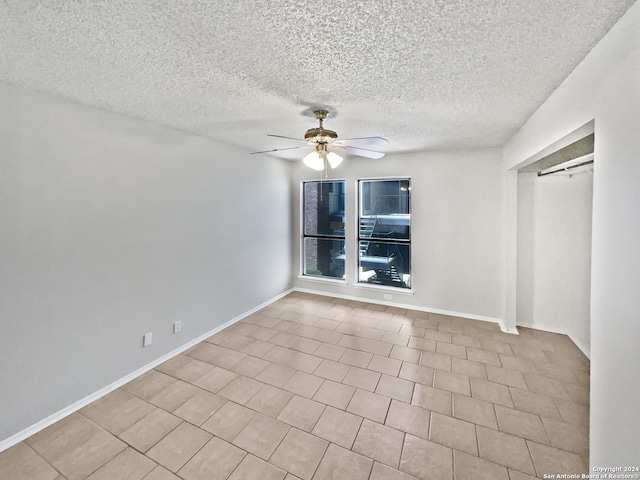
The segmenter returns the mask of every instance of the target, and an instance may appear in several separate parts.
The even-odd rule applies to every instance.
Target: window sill
[[[352,288],[358,288],[368,290],[372,290],[383,291],[402,295],[406,295],[410,296],[414,294],[413,288],[408,289],[399,287],[386,286],[380,285],[376,285],[364,283],[355,283]]]
[[[342,279],[336,279],[328,277],[315,276],[305,275],[299,275],[297,278],[300,280],[302,280],[320,283],[324,283],[340,285],[347,285],[346,280]]]

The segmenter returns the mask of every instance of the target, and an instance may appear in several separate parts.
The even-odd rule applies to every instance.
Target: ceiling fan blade
[[[339,140],[335,143],[345,146],[349,146],[356,147],[368,145],[385,145],[389,143],[388,140],[381,137],[376,136],[374,137],[366,137],[343,139]]]
[[[282,138],[290,140],[294,140],[294,141],[307,143],[306,141],[298,138],[295,138],[286,136],[271,134],[267,134],[267,136],[273,137]]]
[[[351,154],[369,158],[378,159],[383,157],[386,154],[382,152],[378,152],[366,149],[350,147],[351,146],[344,146],[340,147],[337,147]]]
[[[270,153],[289,150],[298,149],[302,149],[313,148],[313,146],[301,146],[297,147],[291,147],[275,149],[268,150],[264,151],[250,152],[250,154],[257,154]]]

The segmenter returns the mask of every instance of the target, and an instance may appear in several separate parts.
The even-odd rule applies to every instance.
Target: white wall
[[[320,174],[298,163],[294,173],[294,257],[294,286],[301,288],[384,302],[384,293],[393,293],[391,302],[436,311],[459,313],[496,321],[500,317],[501,247],[501,202],[500,151],[496,149],[477,149],[477,150],[388,155],[379,160],[348,158],[335,170],[330,171],[330,178],[346,180],[346,250],[348,261],[346,272],[348,285],[335,285],[299,278],[300,232],[300,181],[319,179]],[[391,292],[356,285],[356,241],[357,230],[356,199],[358,178],[409,176],[411,181],[412,247],[412,283],[413,295],[402,295],[401,289]]]
[[[257,159],[232,146],[0,83],[0,429],[0,441],[94,392],[290,288],[291,254],[291,167],[289,162],[266,158]],[[140,342],[145,332],[153,332],[153,345],[143,349]],[[182,334],[172,335],[172,322],[182,320]]]
[[[593,192],[593,212],[591,310],[591,406],[590,461],[592,467],[638,465],[640,446],[640,417],[637,406],[640,390],[640,249],[640,138],[638,133],[640,102],[640,3],[636,2],[603,39],[508,143],[504,150],[504,170],[513,169],[539,151],[595,118],[595,168]],[[517,200],[515,195],[510,195],[507,200],[513,204]],[[515,280],[515,276],[505,279],[507,285]],[[515,247],[511,244],[506,246],[509,253]],[[512,228],[507,220],[505,229]],[[513,178],[511,171],[504,175]]]
[[[518,195],[517,321],[519,325],[567,334],[588,356],[590,348],[590,301],[592,198],[593,176],[584,170],[574,175],[557,174],[538,177],[535,173],[519,174]]]

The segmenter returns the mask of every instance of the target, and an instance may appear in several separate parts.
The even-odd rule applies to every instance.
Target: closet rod
[[[594,160],[591,160],[573,165],[548,172],[543,173],[538,171],[537,176],[539,177],[552,174],[566,171],[594,163]]]

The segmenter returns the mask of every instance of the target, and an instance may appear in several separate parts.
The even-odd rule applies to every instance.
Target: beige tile
[[[459,451],[454,451],[454,462],[455,480],[466,480],[470,479],[477,480],[509,480],[509,476],[507,468],[467,454]]]
[[[364,346],[362,347],[362,351],[371,353],[377,355],[388,357],[392,349],[393,345],[390,343],[378,340],[368,339]]]
[[[175,473],[204,445],[211,439],[211,435],[206,432],[184,422],[162,439],[148,451],[146,455],[169,470]]]
[[[388,331],[384,333],[384,334],[381,340],[388,343],[400,346],[407,346],[409,341],[411,337],[409,334],[401,333],[397,333]]]
[[[453,416],[457,418],[498,430],[497,420],[494,409],[494,404],[487,402],[463,395],[453,394]]]
[[[470,378],[471,388],[471,393],[474,398],[513,408],[513,402],[508,387],[494,383],[475,378]]]
[[[352,349],[359,350],[366,344],[367,338],[363,338],[350,335],[344,335],[337,345]]]
[[[127,443],[139,451],[144,453],[180,424],[181,420],[175,416],[157,407],[154,411],[137,422],[122,433],[119,438]]]
[[[476,426],[479,452],[480,458],[533,475],[536,474],[524,439],[490,429],[480,426]]]
[[[339,362],[358,367],[366,368],[373,356],[373,354],[352,349],[348,348],[339,360]]]
[[[538,373],[532,360],[527,359],[508,355],[500,354],[499,357],[501,361],[503,367],[511,370],[515,370],[524,373]]]
[[[535,477],[512,469],[508,469],[509,475],[510,480],[537,480],[538,477]]]
[[[79,411],[92,421],[114,434],[118,435],[142,418],[153,411],[155,407],[148,403],[121,389],[117,389],[105,396],[83,408]]]
[[[187,462],[178,472],[179,476],[187,480],[201,480],[206,478],[208,480],[226,480],[231,473],[239,464],[247,453],[221,439],[214,437]]]
[[[532,414],[523,412],[498,405],[495,408],[499,429],[500,431],[535,441],[539,443],[549,444],[549,439],[542,422],[539,416]]]
[[[308,325],[300,325],[292,332],[296,335],[304,337],[313,339],[318,333],[322,331],[322,329]]]
[[[192,358],[188,356],[183,354],[179,354],[157,366],[155,369],[162,372],[175,377],[175,372],[179,370],[180,368],[193,361],[199,361]],[[199,362],[209,366],[210,369],[212,366],[204,362]]]
[[[198,386],[213,393],[216,393],[223,388],[233,380],[238,378],[238,374],[219,367],[215,367],[209,372],[208,372],[194,382],[194,385]]]
[[[78,480],[83,479],[106,463],[127,447],[125,444],[112,435],[103,430],[101,430],[84,443],[62,455],[61,457],[52,462],[52,465],[65,477],[69,480]]]
[[[325,405],[303,397],[295,395],[288,403],[276,418],[280,421],[304,431],[310,432],[324,411]]]
[[[354,387],[331,381],[332,380],[325,380],[314,396],[313,399],[319,402],[341,409],[346,409],[356,390]]]
[[[588,458],[589,452],[589,432],[588,425],[584,427],[556,420],[543,417],[542,422],[550,440],[551,445],[557,448],[578,454],[583,456],[583,458]],[[532,438],[530,439],[541,443],[550,443],[548,442],[542,442]]]
[[[275,347],[274,345],[268,342],[261,340],[257,339],[253,339],[253,341],[245,346],[239,349],[241,352],[254,357],[262,357]],[[242,363],[248,359],[246,358],[237,363]]]
[[[452,333],[451,343],[468,347],[481,348],[481,344],[479,338],[463,334],[458,334]]]
[[[514,388],[510,388],[510,392],[513,399],[514,407],[518,410],[534,414],[551,418],[561,419],[561,417],[554,402],[550,396],[535,393],[524,390]]]
[[[87,480],[111,480],[120,478],[130,480],[140,480],[143,478],[156,467],[156,463],[131,448],[127,448],[88,477]]]
[[[532,392],[564,399],[568,400],[572,400],[572,399],[563,383],[557,380],[530,373],[525,373],[523,376],[528,390]]]
[[[304,353],[311,354],[319,348],[322,343],[318,341],[304,337],[296,336],[289,346],[292,349]]]
[[[364,457],[348,450],[332,444],[328,448],[312,480],[367,480],[372,467],[372,460]]]
[[[485,350],[483,350],[471,347],[467,347],[467,356],[468,360],[469,360],[495,366],[500,367],[502,366],[499,358],[497,353]]]
[[[177,476],[167,470],[163,466],[158,465],[142,480],[181,480]]]
[[[386,417],[387,411],[391,400],[387,397],[383,396],[363,390],[357,389],[352,398],[347,408],[347,411],[363,417],[368,418],[379,423],[383,423]]]
[[[247,336],[265,341],[267,341],[275,335],[277,331],[273,329],[260,326],[258,326],[255,330],[247,334]]]
[[[465,346],[444,342],[437,342],[436,353],[447,355],[452,357],[456,357],[462,359],[467,359],[466,348]]]
[[[188,400],[202,390],[195,386],[177,379],[177,381],[163,389],[148,400],[150,403],[167,411],[172,412]]]
[[[437,388],[465,395],[471,395],[470,388],[470,380],[468,376],[444,371],[436,370],[434,377],[434,387]]]
[[[380,373],[357,367],[351,367],[349,371],[342,382],[353,387],[365,389],[370,391],[374,391],[381,376]]]
[[[59,473],[52,467],[30,447],[24,443],[18,443],[18,444],[0,453],[0,478],[11,480],[55,480]]]
[[[420,350],[412,348],[397,345],[393,345],[392,349],[389,355],[391,359],[392,358],[400,360],[409,363],[418,364],[420,356]]]
[[[447,332],[426,328],[424,338],[433,340],[443,342],[451,343],[451,334]]]
[[[184,403],[173,412],[175,415],[199,427],[205,421],[227,402],[227,399],[206,391],[202,390]]]
[[[188,355],[199,360],[227,369],[234,365],[246,357],[245,354],[217,345],[205,342],[202,342]]]
[[[421,479],[426,480],[434,479],[443,480],[451,480],[453,477],[453,453],[450,448],[407,434],[405,440],[400,463],[400,470]]]
[[[293,350],[279,346],[277,346],[264,355],[262,358],[267,361],[282,365],[289,365],[297,355],[297,352]]]
[[[265,368],[262,372],[255,377],[255,380],[269,384],[276,387],[280,388],[296,373],[295,369],[289,367],[276,364],[271,364]]]
[[[429,386],[433,385],[434,370],[431,368],[406,362],[403,362],[401,369],[398,376],[403,379]]]
[[[176,381],[173,377],[155,370],[151,370],[130,382],[120,388],[140,398],[147,400],[151,397]]]
[[[565,383],[564,386],[568,392],[570,398],[573,402],[587,406],[589,405],[590,397],[590,391],[589,386],[583,386],[569,383]]]
[[[218,394],[219,395],[240,404],[244,404],[260,390],[264,384],[248,377],[239,376],[239,377],[233,380],[226,386],[219,391]]]
[[[256,413],[249,409],[232,402],[228,402],[205,422],[201,426],[201,428],[227,441],[231,442],[245,427],[254,417]]]
[[[476,437],[475,425],[471,423],[448,416],[433,412],[431,416],[431,423],[429,440],[436,443],[477,456],[478,452]]]
[[[554,398],[553,401],[555,404],[559,413],[564,421],[578,426],[587,427],[589,426],[589,407],[566,400]]]
[[[208,363],[182,355],[180,356],[189,359],[189,362],[174,369],[172,373],[160,369],[162,365],[156,368],[177,378],[189,383],[192,383],[202,376],[216,367]]]
[[[298,371],[283,385],[283,389],[298,395],[300,395],[308,398],[312,398],[325,380],[321,377]]]
[[[402,363],[400,360],[390,358],[377,355],[374,355],[367,368],[371,370],[393,376],[398,376]]]
[[[313,374],[336,382],[341,382],[349,371],[350,367],[349,365],[328,360],[324,359],[314,371]]]
[[[312,476],[319,464],[328,446],[328,442],[294,428],[292,428],[271,457],[269,462],[278,467],[299,477],[303,480],[310,480]]]
[[[350,450],[362,423],[363,418],[328,406],[315,425],[311,433]]]
[[[287,364],[290,366],[300,371],[311,374],[321,363],[323,359],[319,357],[301,352],[298,352],[292,360]]]
[[[265,385],[245,404],[248,408],[255,410],[268,416],[274,418],[278,416],[282,410],[293,397],[293,394],[272,386],[270,385]]]
[[[237,446],[265,460],[269,458],[279,444],[288,432],[290,427],[274,419],[258,414],[247,425],[235,438],[232,443]]]
[[[341,357],[346,351],[346,347],[342,347],[332,344],[323,343],[314,353],[314,355],[327,359],[335,361],[338,361]]]
[[[580,456],[577,454],[549,446],[530,441],[526,441],[539,476],[555,474],[559,472],[582,475],[588,473],[588,467]]]
[[[414,382],[382,374],[374,392],[382,395],[408,403],[410,403],[413,394]]]
[[[25,442],[47,461],[51,463],[59,458],[66,453],[80,446],[102,430],[102,429],[79,413],[75,413],[71,415],[28,438]]]
[[[314,340],[315,339],[322,342],[331,344],[336,345],[341,339],[343,335],[340,333],[333,331],[323,329],[319,329],[321,330],[314,336]]]
[[[244,359],[231,367],[231,370],[236,373],[250,378],[254,378],[270,365],[270,362],[262,359],[251,356],[249,356]]]
[[[500,384],[517,388],[526,389],[527,387],[521,372],[504,368],[487,365],[486,367],[488,379],[489,381]]]
[[[447,415],[451,415],[452,411],[452,396],[451,392],[442,390],[416,383],[414,389],[413,397],[411,403],[425,409],[438,412]]]
[[[369,480],[415,480],[416,477],[414,477],[395,469],[377,462],[374,463]]]
[[[246,455],[242,461],[229,478],[229,480],[254,480],[258,479],[263,480],[283,480],[287,473],[280,469],[252,455]]]
[[[404,439],[404,433],[400,431],[381,424],[364,419],[352,448],[352,450],[374,460],[381,462],[394,468],[398,468]]]
[[[419,364],[423,366],[446,371],[451,371],[452,360],[451,356],[435,353],[423,351],[420,358]]]
[[[403,432],[410,433],[416,436],[428,439],[429,433],[430,411],[414,405],[410,405],[396,400],[392,400],[385,422],[385,424]]]

